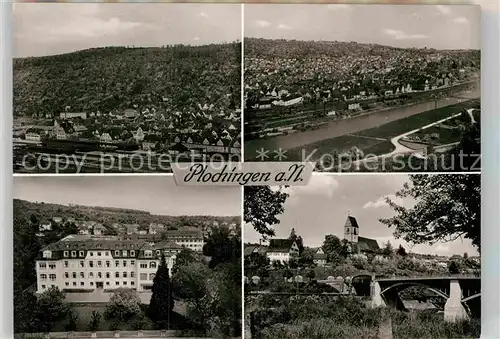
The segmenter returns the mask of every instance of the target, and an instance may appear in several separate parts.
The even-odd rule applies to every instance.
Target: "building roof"
[[[377,241],[373,239],[358,236],[358,246],[360,251],[372,251],[379,250],[380,248]]]
[[[318,253],[321,249],[322,251],[322,247],[314,248],[315,252],[313,256],[313,259],[318,260],[326,260],[327,258],[327,257],[326,253]]]
[[[344,227],[352,227],[359,228],[359,226],[355,217],[349,216],[348,216]]]
[[[244,256],[248,256],[257,251],[258,245],[245,245],[244,250]]]
[[[295,242],[293,240],[287,239],[271,239],[268,247],[268,251],[273,252],[282,252],[280,251],[288,252],[291,248],[292,246]]]

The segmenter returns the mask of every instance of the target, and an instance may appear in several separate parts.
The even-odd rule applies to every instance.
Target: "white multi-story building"
[[[76,118],[87,119],[87,113],[85,112],[62,112],[58,115],[62,119],[69,119]]]
[[[175,230],[160,231],[158,234],[138,234],[135,232],[123,236],[124,239],[129,240],[141,240],[151,244],[157,243],[161,241],[168,241],[197,252],[203,252],[204,240],[202,229],[194,227],[185,226]],[[162,226],[161,224],[157,224]]]
[[[132,288],[138,291],[150,290],[153,284],[153,280],[159,266],[162,252],[165,258],[170,273],[175,261],[176,256],[182,248],[178,245],[169,241],[160,242],[153,245],[141,240],[126,240],[115,237],[82,235],[71,235],[42,249],[39,257],[36,261],[37,285],[37,293],[42,293],[51,286],[55,286],[62,290],[83,290]]]

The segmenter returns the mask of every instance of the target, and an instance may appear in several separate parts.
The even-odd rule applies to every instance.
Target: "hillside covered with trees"
[[[84,206],[76,205],[63,205],[39,202],[32,202],[16,199],[14,199],[14,215],[29,221],[33,214],[39,220],[50,220],[55,217],[60,217],[64,219],[72,218],[81,221],[95,221],[101,223],[106,227],[110,227],[115,223],[138,224],[145,229],[151,223],[161,223],[171,229],[186,226],[201,228],[214,222],[223,223],[240,223],[240,216],[231,217],[219,216],[177,216],[155,215],[145,211],[105,207]]]
[[[61,55],[17,59],[13,61],[14,116],[54,114],[63,111],[68,106],[74,111],[100,111],[104,113],[135,107],[142,107],[159,109],[167,107],[177,111],[181,111],[207,103],[222,108],[239,107],[240,89],[240,70],[241,48],[238,42],[225,44],[214,44],[202,46],[190,46],[178,45],[154,48],[110,47],[89,49]]]

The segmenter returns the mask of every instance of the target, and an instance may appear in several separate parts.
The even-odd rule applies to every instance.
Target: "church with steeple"
[[[374,239],[367,238],[359,236],[360,228],[356,218],[352,216],[349,211],[346,222],[344,226],[344,239],[349,243],[350,247],[351,253],[374,253],[380,249],[378,242]]]

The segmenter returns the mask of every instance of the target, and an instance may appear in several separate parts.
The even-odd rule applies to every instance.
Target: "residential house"
[[[62,112],[59,114],[59,118],[62,119],[67,119],[80,118],[84,120],[87,119],[87,113],[85,112]]]
[[[45,221],[41,221],[39,225],[39,232],[48,231],[52,230],[52,222],[48,220],[43,220]]]
[[[318,266],[325,266],[327,261],[327,256],[326,254],[320,246],[319,248],[317,248],[314,254],[313,259],[314,264]]]
[[[137,234],[138,232],[139,225],[137,224],[126,224],[125,226],[126,230],[126,234],[130,235],[131,234]]]
[[[104,235],[106,231],[106,227],[99,223],[98,223],[94,225],[93,228],[92,234],[95,235]]]
[[[297,244],[295,241],[288,239],[271,239],[266,253],[267,258],[269,258],[270,262],[276,261],[285,262],[289,262],[290,260],[299,256],[299,249]]]

